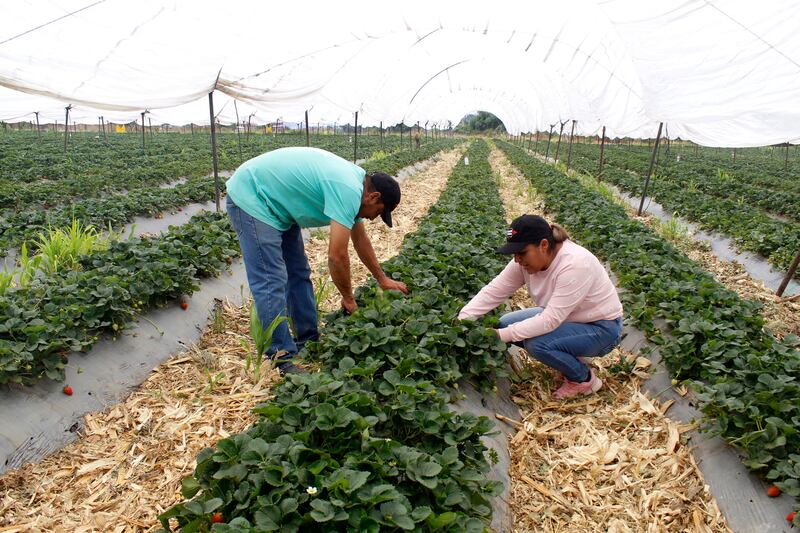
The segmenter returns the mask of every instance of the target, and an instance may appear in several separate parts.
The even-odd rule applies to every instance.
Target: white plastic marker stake
[[[469,164],[469,160],[468,156],[465,156],[464,161],[465,166],[468,166]]]

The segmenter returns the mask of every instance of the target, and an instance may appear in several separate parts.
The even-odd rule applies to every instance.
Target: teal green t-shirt
[[[290,147],[273,150],[249,160],[242,164],[226,182],[227,192],[237,206],[253,217],[281,231],[287,231],[294,223],[303,228],[325,226],[333,220],[350,229],[356,220],[362,199],[365,171],[356,165],[334,154],[321,149],[304,147]]]

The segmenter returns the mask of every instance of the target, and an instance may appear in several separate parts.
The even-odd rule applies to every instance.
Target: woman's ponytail
[[[559,224],[553,223],[551,227],[553,235],[553,239],[556,243],[560,243],[570,239],[568,232]]]

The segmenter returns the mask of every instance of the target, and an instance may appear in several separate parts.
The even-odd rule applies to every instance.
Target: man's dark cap
[[[551,225],[543,218],[537,215],[529,215],[525,214],[513,220],[510,227],[506,232],[506,244],[498,248],[497,252],[501,254],[515,254],[521,252],[527,245],[532,243],[538,245],[542,239],[549,238],[553,236]]]
[[[399,203],[401,199],[401,193],[399,184],[393,177],[385,173],[378,172],[368,174],[371,184],[372,190],[380,193],[382,202],[384,207],[381,217],[388,227],[393,227],[391,213]]]

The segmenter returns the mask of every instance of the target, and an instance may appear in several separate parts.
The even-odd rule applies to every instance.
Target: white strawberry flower
[[[306,492],[310,495],[315,495],[318,493],[318,489],[316,487],[310,486],[306,489]]]

